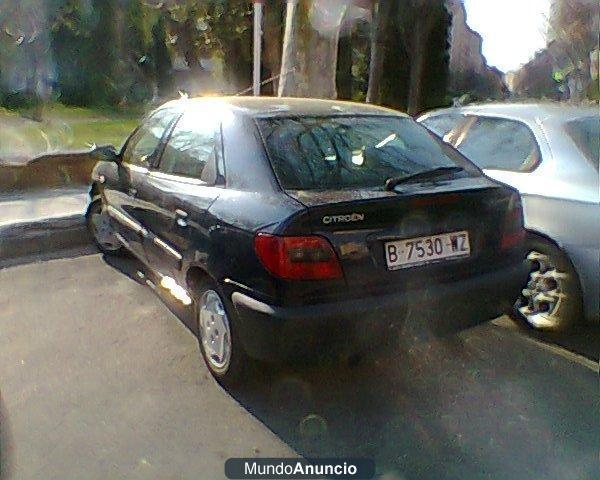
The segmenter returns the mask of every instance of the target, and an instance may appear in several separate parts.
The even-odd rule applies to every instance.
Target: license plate
[[[469,235],[467,231],[454,232],[435,235],[398,240],[385,243],[385,253],[387,266],[389,270],[394,270],[447,259],[466,257],[470,256],[470,250]]]

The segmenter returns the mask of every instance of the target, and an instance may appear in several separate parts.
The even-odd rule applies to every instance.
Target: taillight
[[[509,201],[509,208],[506,215],[503,228],[503,233],[501,241],[501,249],[509,249],[519,246],[525,240],[525,232],[523,220],[523,211],[520,197],[518,194],[514,194]]]
[[[342,271],[338,259],[331,245],[326,238],[315,236],[277,236],[259,232],[254,239],[254,247],[258,257],[267,270],[277,277],[298,280],[320,280],[342,278]]]

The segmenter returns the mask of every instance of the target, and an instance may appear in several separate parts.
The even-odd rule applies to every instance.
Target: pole
[[[262,24],[263,4],[262,0],[253,0],[254,14],[254,20],[253,51],[254,49],[253,58],[253,96],[260,96],[261,78],[261,54],[262,32],[261,26]]]

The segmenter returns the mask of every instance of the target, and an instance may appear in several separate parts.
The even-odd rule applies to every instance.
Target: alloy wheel
[[[213,290],[208,290],[202,295],[199,308],[199,329],[200,337],[207,362],[212,370],[217,373],[222,374],[228,370],[231,360],[232,345],[231,340],[231,333],[228,316],[221,299],[217,292]]]
[[[568,279],[568,274],[559,271],[555,263],[550,256],[536,251],[531,251],[527,257],[532,266],[527,285],[522,291],[521,298],[517,301],[516,308],[529,324],[536,328],[554,328],[562,321],[558,315],[562,303],[566,301],[565,284]]]

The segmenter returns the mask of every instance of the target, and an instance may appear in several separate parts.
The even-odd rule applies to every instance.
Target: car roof
[[[491,103],[489,104],[477,104],[431,111],[424,114],[421,118],[433,117],[437,115],[450,113],[467,114],[497,115],[527,122],[531,122],[537,119],[542,120],[558,120],[567,121],[586,116],[598,116],[598,108],[590,106],[577,106],[558,103]]]
[[[408,115],[395,110],[369,104],[344,101],[307,98],[272,97],[229,96],[231,97],[203,97],[175,100],[164,105],[160,108],[183,105],[187,108],[208,103],[221,105],[239,113],[254,117],[294,116],[356,115],[377,115],[400,116],[408,117]]]

